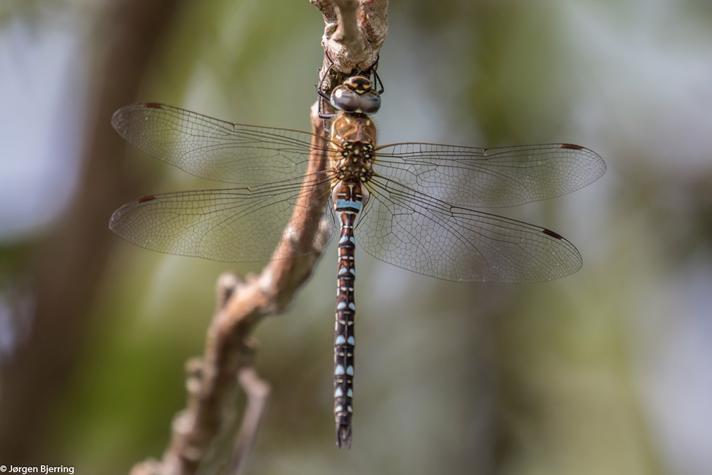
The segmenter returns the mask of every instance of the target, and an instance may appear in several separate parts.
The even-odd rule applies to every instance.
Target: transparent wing
[[[124,205],[113,213],[109,225],[110,229],[127,240],[142,247],[161,252],[231,262],[248,262],[263,261],[272,255],[293,213],[307,212],[303,198],[304,194],[313,191],[311,186],[304,186],[300,179],[249,189],[223,189],[192,191],[150,195]],[[328,178],[324,172],[309,180],[312,186],[318,186],[325,201],[328,193]],[[302,230],[293,228],[289,231],[298,232]]]
[[[237,124],[220,120],[197,113],[158,103],[141,103],[127,106],[116,111],[112,118],[112,125],[123,138],[152,156],[169,163],[191,174],[212,180],[248,186],[259,185],[305,174],[309,154],[316,145],[312,145],[313,134],[294,130]]]
[[[553,144],[505,147],[491,149],[426,143],[399,143],[378,147],[374,170],[379,175],[442,200],[466,207],[506,207],[559,196],[578,190],[599,178],[606,171],[605,162],[592,150],[574,144]]]
[[[552,280],[575,272],[582,264],[581,256],[571,243],[553,231],[522,222],[483,212],[452,205],[392,181],[377,177],[367,183],[371,191],[369,201],[356,231],[356,242],[374,257],[397,266],[429,276],[458,281],[496,281],[503,282]]]

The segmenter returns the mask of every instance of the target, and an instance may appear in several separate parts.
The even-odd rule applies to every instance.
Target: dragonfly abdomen
[[[336,310],[334,356],[335,363],[334,378],[334,410],[336,429],[336,441],[338,447],[349,447],[351,443],[351,429],[353,390],[355,335],[354,329],[355,305],[354,293],[355,273],[355,249],[354,228],[358,215],[362,208],[364,197],[361,191],[361,183],[340,181],[335,187],[333,193],[334,209],[340,219],[340,235],[338,245],[337,298]]]

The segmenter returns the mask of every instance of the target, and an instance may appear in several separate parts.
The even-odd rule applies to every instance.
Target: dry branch
[[[387,0],[311,0],[311,3],[321,10],[325,23],[325,28],[322,40],[322,46],[328,61],[333,63],[333,68],[346,75],[355,70],[366,70],[377,61],[379,52],[387,33]]]
[[[302,230],[298,233],[286,232],[274,255],[287,256],[272,260],[258,276],[253,276],[244,282],[229,274],[222,276],[218,284],[218,304],[207,335],[205,352],[202,358],[189,361],[186,387],[188,394],[187,407],[174,419],[171,442],[160,462],[150,461],[138,465],[131,471],[133,475],[159,474],[164,475],[186,475],[196,473],[221,431],[226,408],[234,402],[233,395],[241,371],[243,387],[247,385],[247,392],[264,396],[264,391],[252,386],[259,380],[246,377],[244,371],[252,365],[253,353],[250,343],[250,335],[256,323],[266,316],[282,311],[298,289],[309,277],[326,242],[329,227],[320,221],[325,204],[325,189],[310,187],[311,191],[302,195],[303,202],[297,204],[288,228]],[[312,175],[325,168],[327,160],[323,121],[313,112],[312,117],[314,139],[307,175]],[[258,424],[248,425],[243,422],[243,429],[252,433],[243,433],[242,440],[252,441]],[[240,456],[247,454],[245,443],[237,443]],[[233,464],[240,466],[243,460],[237,456]],[[261,409],[257,415],[252,415],[255,421],[259,421]]]
[[[247,395],[247,406],[242,415],[242,421],[235,445],[231,465],[233,474],[238,474],[253,444],[269,391],[269,386],[259,378],[252,365],[254,354],[249,338],[256,324],[265,316],[281,312],[293,298],[297,290],[310,276],[326,242],[330,224],[321,220],[327,197],[327,182],[318,188],[308,187],[310,193],[303,193],[274,255],[281,257],[271,261],[258,276],[249,277],[244,283],[229,273],[219,278],[216,310],[207,335],[203,358],[191,360],[187,368],[187,407],[174,418],[171,441],[161,461],[148,461],[133,467],[132,475],[187,475],[196,473],[221,432],[226,409],[234,402],[233,395],[238,382]],[[323,43],[325,56],[322,78],[332,60],[335,64],[331,69],[343,73],[363,67],[370,67],[376,60],[385,35],[387,1],[340,1],[311,0],[322,11],[326,23]],[[318,117],[317,103],[311,109],[313,147],[306,176],[312,176],[327,167],[327,123]]]
[[[236,441],[233,453],[231,472],[236,475],[239,474],[244,466],[247,455],[254,445],[256,434],[264,412],[269,394],[271,389],[268,383],[261,379],[253,367],[245,367],[239,373],[238,378],[241,387],[247,396],[247,403]]]
[[[310,0],[322,13],[325,24],[322,45],[325,53],[319,79],[324,79],[324,90],[328,91],[342,82],[345,77],[356,72],[366,71],[377,63],[381,46],[385,39],[388,27],[387,16],[388,0]]]

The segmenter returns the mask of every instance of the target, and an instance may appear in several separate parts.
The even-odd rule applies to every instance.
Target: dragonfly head
[[[370,79],[364,76],[357,75],[349,77],[340,85],[333,89],[330,99],[331,105],[337,109],[346,112],[371,114],[377,112],[380,107],[380,96],[374,88]]]
[[[353,91],[360,95],[362,95],[368,92],[372,91],[372,85],[370,79],[365,76],[359,75],[348,77],[343,83],[343,85]]]

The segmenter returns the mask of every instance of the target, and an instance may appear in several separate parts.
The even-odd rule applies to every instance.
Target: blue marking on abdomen
[[[336,203],[336,211],[341,211],[349,209],[351,210],[360,211],[362,208],[362,202],[358,201],[339,199]]]

